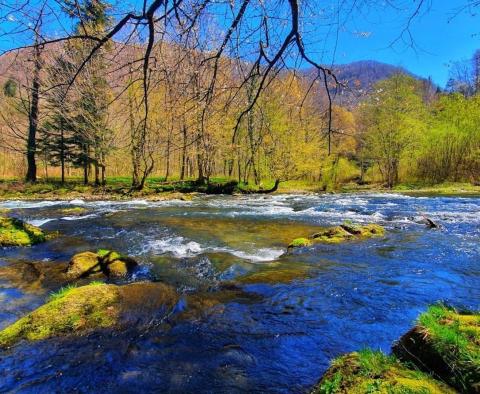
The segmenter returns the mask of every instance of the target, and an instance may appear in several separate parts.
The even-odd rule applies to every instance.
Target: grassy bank
[[[16,179],[0,180],[0,199],[47,199],[68,200],[78,198],[93,200],[100,199],[129,199],[134,198],[157,199],[188,198],[185,194],[194,193],[225,194],[246,193],[253,193],[273,188],[274,182],[266,182],[259,186],[251,184],[240,183],[224,178],[212,178],[209,185],[201,185],[193,180],[169,180],[167,183],[163,177],[153,177],[148,179],[144,190],[131,192],[130,187],[131,181],[130,177],[109,177],[105,186],[83,185],[81,178],[72,178],[63,184],[58,180],[41,181],[34,184],[28,184]],[[365,193],[370,192],[387,193],[392,192],[413,195],[480,195],[480,186],[464,183],[446,183],[434,185],[418,184],[400,184],[392,189],[387,189],[378,184],[359,185],[352,183],[342,185],[336,190],[323,190],[319,182],[303,181],[285,181],[280,184],[276,193],[320,193],[327,192],[350,193]]]

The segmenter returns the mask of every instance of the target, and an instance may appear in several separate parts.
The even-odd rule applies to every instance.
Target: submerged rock
[[[409,369],[393,357],[376,351],[365,350],[345,355],[335,359],[318,384],[313,390],[311,394],[325,394],[344,393],[355,394],[378,393],[401,393],[420,394],[455,393],[455,391],[446,385],[419,371]]]
[[[427,228],[432,229],[439,229],[440,227],[441,226],[428,217],[424,215],[420,215],[422,216],[412,217],[409,219],[411,220],[418,224],[422,224],[426,226]]]
[[[29,246],[43,242],[45,242],[47,238],[45,234],[41,229],[37,227],[15,218],[5,217],[0,217],[0,246]]]
[[[413,363],[420,369],[434,372],[438,376],[462,392],[474,393],[480,393],[480,314],[460,313],[454,309],[439,305],[429,307],[428,311],[419,317],[417,325],[402,337],[393,347],[394,354],[402,360]]]
[[[290,283],[294,281],[308,278],[310,274],[310,268],[307,266],[299,265],[295,267],[281,267],[265,268],[242,276],[236,279],[237,282],[243,284],[251,284],[264,283],[269,284]]]
[[[119,254],[118,252],[101,249],[97,253],[89,252],[83,252],[73,256],[67,268],[67,276],[71,278],[83,278],[91,276],[97,276],[120,277],[127,275],[134,268],[139,264],[132,258]]]
[[[298,238],[294,240],[289,244],[288,249],[290,250],[294,248],[308,246],[315,242],[328,243],[339,243],[355,239],[359,239],[377,237],[383,236],[386,232],[382,226],[375,224],[360,225],[345,223],[343,225],[326,228],[312,235],[308,238]]]
[[[40,262],[20,261],[5,265],[0,267],[0,277],[7,282],[2,283],[2,287],[12,287],[20,289],[25,292],[38,293],[44,293],[52,290],[66,283],[67,279],[65,275],[66,264],[55,262]]]
[[[174,289],[169,286],[159,283],[135,283],[123,286],[99,283],[94,282],[86,286],[78,287],[67,287],[52,295],[47,303],[17,321],[0,332],[0,347],[9,347],[23,340],[35,341],[63,335],[77,335],[86,333],[97,329],[115,327],[119,328],[128,327],[133,324],[147,324],[154,320],[164,318],[170,310],[172,310],[178,301],[178,296]]]

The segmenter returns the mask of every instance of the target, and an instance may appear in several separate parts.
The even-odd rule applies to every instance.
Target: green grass
[[[428,375],[414,369],[409,369],[398,361],[395,357],[387,355],[381,352],[365,349],[358,352],[351,353],[340,357],[334,360],[318,386],[314,389],[313,394],[333,394],[338,393],[361,394],[375,393],[396,394],[430,394],[452,393],[456,392],[442,383],[433,379]]]
[[[76,284],[71,284],[61,288],[55,292],[52,292],[49,297],[48,300],[49,302],[52,301],[58,300],[64,297],[68,294],[74,289],[78,287],[77,286]]]
[[[443,305],[433,305],[426,312],[419,317],[418,322],[420,327],[425,334],[427,341],[446,363],[450,367],[454,383],[459,387],[469,387],[470,382],[480,382],[480,315],[471,313],[460,313],[454,309]]]

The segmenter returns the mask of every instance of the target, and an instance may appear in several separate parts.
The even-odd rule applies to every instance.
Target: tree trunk
[[[39,107],[40,79],[40,72],[42,67],[41,60],[41,48],[39,44],[39,39],[38,28],[35,32],[36,36],[34,50],[34,66],[32,88],[31,106],[29,113],[29,125],[27,143],[27,163],[26,182],[36,182],[36,174],[37,170],[36,165],[36,135],[38,127]]]
[[[65,183],[65,151],[64,136],[64,132],[62,128],[61,133],[61,144],[60,151],[61,171],[61,182],[62,184]]]
[[[187,129],[185,125],[184,125],[182,130],[183,138],[182,154],[181,171],[180,176],[180,180],[183,180],[185,176],[186,159],[187,145]]]

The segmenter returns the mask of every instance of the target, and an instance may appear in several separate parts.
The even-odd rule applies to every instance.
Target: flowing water
[[[431,303],[442,301],[467,308],[480,309],[480,199],[453,197],[412,197],[393,194],[363,194],[359,195],[290,195],[201,197],[193,201],[146,202],[141,200],[126,202],[93,202],[13,201],[0,203],[0,208],[10,208],[9,214],[24,219],[48,231],[59,231],[60,235],[53,240],[30,248],[0,250],[0,329],[44,303],[50,292],[62,286],[54,280],[55,272],[77,252],[102,248],[113,249],[136,258],[141,264],[127,281],[156,280],[173,285],[182,296],[174,311],[160,323],[140,329],[134,325],[121,332],[104,330],[80,337],[65,337],[30,343],[22,342],[12,349],[0,352],[0,391],[39,392],[252,392],[307,392],[327,368],[330,359],[342,353],[369,347],[388,352],[393,341],[409,328],[417,315]],[[319,244],[284,254],[290,240],[314,233],[319,227],[340,224],[346,220],[356,223],[379,223],[387,229],[386,237],[334,245]],[[18,273],[18,268],[28,260],[48,267],[41,282],[28,283],[28,275]],[[434,231],[417,222],[422,213],[442,225]],[[79,206],[87,210],[79,216],[70,216],[61,210]]]

